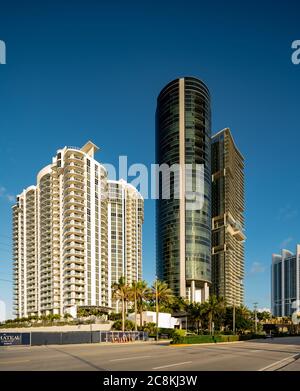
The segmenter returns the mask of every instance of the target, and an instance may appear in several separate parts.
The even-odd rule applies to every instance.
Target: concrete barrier
[[[119,331],[77,331],[55,332],[41,332],[33,331],[29,333],[0,333],[0,346],[13,345],[29,345],[33,346],[44,345],[57,345],[72,344],[95,343],[103,343],[107,342],[116,343],[125,343],[137,341],[148,341],[148,333],[144,332],[127,331],[123,332]]]

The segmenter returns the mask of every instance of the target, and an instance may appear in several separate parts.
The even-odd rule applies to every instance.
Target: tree
[[[265,321],[270,319],[271,317],[271,316],[270,312],[266,311],[261,311],[263,312],[257,312],[257,317],[259,321],[261,321],[265,322]]]
[[[136,294],[137,300],[137,309],[140,315],[140,327],[144,326],[143,325],[143,316],[144,304],[146,300],[150,297],[151,293],[151,291],[146,281],[138,281],[137,284]]]
[[[131,298],[133,299],[134,303],[135,323],[135,331],[137,331],[137,288],[138,290],[137,286],[138,282],[134,281],[131,286],[130,295],[131,293]]]
[[[253,321],[251,318],[251,312],[246,306],[242,305],[240,306],[235,308],[235,327],[237,332],[242,334],[247,330],[252,330],[253,328]],[[225,319],[225,327],[229,328],[231,331],[233,328],[233,307],[229,305],[226,309]]]
[[[197,327],[197,334],[199,334],[199,332],[204,314],[206,309],[203,303],[197,303],[199,302],[195,303],[188,304],[187,311],[192,321],[196,323]]]
[[[159,321],[158,323],[159,317],[159,308],[161,304],[168,305],[169,305],[173,302],[174,298],[172,292],[172,291],[164,281],[156,280],[152,287],[152,296],[156,303],[156,323],[158,329],[158,327]]]
[[[117,320],[113,323],[112,328],[114,330],[122,330],[123,332],[126,328],[126,331],[133,331],[135,327],[134,322],[128,319],[125,320],[125,325],[124,330],[123,330],[123,326],[121,321],[119,320]]]
[[[125,277],[121,276],[118,282],[119,283],[114,283],[112,286],[112,297],[117,300],[121,300],[122,304],[122,330],[124,333],[125,329],[125,307],[126,303],[130,298],[131,290],[130,292],[130,287],[126,284]]]
[[[170,308],[172,312],[176,312],[185,311],[187,310],[189,305],[187,301],[182,297],[181,296],[179,297],[176,296],[172,302],[170,304]]]
[[[203,314],[205,314],[208,316],[209,330],[210,334],[212,334],[212,325],[216,317],[224,313],[226,307],[225,305],[225,301],[222,297],[218,297],[214,295],[211,295],[207,301],[203,303]]]

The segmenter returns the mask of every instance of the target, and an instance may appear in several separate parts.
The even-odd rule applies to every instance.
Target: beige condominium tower
[[[229,128],[222,130],[212,137],[211,151],[212,169],[212,292],[217,295],[224,297],[229,305],[239,305],[243,303],[244,293],[243,283],[244,273],[244,243],[245,239],[244,230],[244,159],[235,144]]]
[[[113,283],[117,282],[121,276],[125,276],[127,285],[142,279],[142,226],[144,218],[143,199],[141,195],[134,187],[123,180],[117,181],[108,180],[108,268],[109,272],[108,279],[109,290]],[[109,306],[116,308],[117,311],[121,310],[119,302],[115,302],[109,293]]]
[[[141,268],[142,258],[141,243],[143,216],[143,200],[139,193],[124,181],[114,182],[124,190],[121,194],[122,198],[128,195],[129,201],[121,200],[123,212],[111,212],[116,202],[107,196],[110,185],[105,167],[93,159],[98,147],[89,141],[82,148],[68,147],[58,150],[51,163],[39,172],[36,186],[30,186],[17,196],[17,201],[13,208],[13,248],[14,270],[14,308],[16,316],[21,317],[37,314],[58,314],[62,315],[74,306],[94,306],[110,308],[112,304],[111,293],[111,284],[120,273],[114,269],[119,266],[112,254],[120,250],[124,267],[121,271],[129,282],[141,278]],[[123,235],[116,251],[114,224],[121,227]]]

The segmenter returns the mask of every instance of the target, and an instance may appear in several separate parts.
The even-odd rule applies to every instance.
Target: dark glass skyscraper
[[[211,149],[210,144],[211,126],[210,94],[207,87],[201,80],[191,77],[185,77],[170,82],[160,93],[157,100],[156,121],[156,163],[160,165],[165,164],[169,166],[180,165],[181,169],[179,176],[173,175],[171,169],[170,194],[170,199],[163,199],[162,194],[164,186],[163,176],[159,175],[159,185],[160,193],[157,202],[156,218],[157,252],[157,274],[159,278],[166,281],[175,294],[193,301],[201,302],[207,299],[211,282]],[[202,199],[197,208],[193,207],[194,197],[198,195]],[[200,164],[203,169],[201,178],[197,175],[196,168]],[[188,163],[194,169],[188,172],[182,168]],[[175,189],[179,189],[179,197],[174,197]]]

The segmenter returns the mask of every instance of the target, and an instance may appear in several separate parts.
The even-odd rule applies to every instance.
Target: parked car
[[[273,338],[273,333],[269,333],[268,335],[267,333],[264,337],[265,339],[268,338],[274,339]]]

